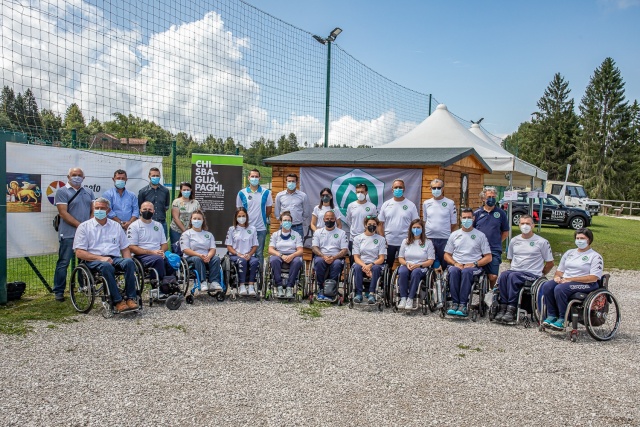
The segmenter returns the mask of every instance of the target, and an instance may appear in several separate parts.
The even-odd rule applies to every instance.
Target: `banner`
[[[200,204],[201,208],[204,212],[209,231],[213,233],[218,247],[227,248],[224,244],[228,228],[233,225],[233,221],[236,209],[236,199],[238,192],[242,187],[243,156],[211,154],[194,154],[192,156],[192,182],[195,198]]]
[[[117,169],[124,169],[128,174],[127,189],[137,194],[139,190],[148,184],[148,172],[151,167],[157,167],[162,171],[162,157],[125,154],[114,152],[101,152],[6,142],[7,162],[7,179],[6,185],[8,258],[43,255],[57,252],[59,245],[57,233],[52,227],[52,220],[58,211],[54,204],[55,192],[66,185],[69,167],[81,167],[85,174],[84,187],[90,188],[97,198],[114,185],[112,180],[113,174]]]
[[[345,217],[348,204],[357,200],[355,186],[360,183],[365,183],[368,187],[368,198],[379,210],[384,202],[393,197],[392,191],[392,184],[395,179],[402,179],[405,183],[405,191],[404,196],[416,204],[418,211],[420,211],[421,199],[422,169],[355,168],[333,167],[300,167],[300,190],[307,194],[311,210],[319,204],[320,192],[325,187],[330,188],[333,194],[334,203]],[[350,226],[343,221],[343,230],[348,231]]]

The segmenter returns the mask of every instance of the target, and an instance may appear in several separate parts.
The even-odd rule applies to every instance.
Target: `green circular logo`
[[[588,259],[588,256],[583,256],[582,259],[584,261],[588,261],[589,257]]]
[[[425,244],[420,244],[420,248],[425,248]]]
[[[447,206],[447,202],[442,202],[442,206],[445,207]]]
[[[330,187],[334,195],[334,200],[342,214],[346,215],[348,205],[353,202],[358,200],[355,186],[359,184],[366,184],[368,188],[368,199],[377,207],[378,201],[383,198],[385,184],[381,180],[370,174],[360,169],[353,169],[348,172],[332,180]]]
[[[474,234],[472,234],[471,237],[471,239],[475,240],[476,239],[476,235]]]
[[[247,230],[247,234],[251,234],[253,232],[251,230]]]
[[[160,229],[156,226],[154,226],[154,230],[157,231]]]
[[[295,236],[293,235],[291,235],[291,240],[295,240]]]
[[[209,239],[210,239],[210,235],[208,234],[204,234],[204,238]]]
[[[500,218],[500,213],[498,212],[494,212],[493,216],[496,218]]]
[[[374,244],[378,244],[379,243],[378,239],[375,239],[373,240]]]
[[[370,207],[366,207],[365,210],[367,212],[371,211],[370,210]]]
[[[532,248],[535,244],[534,242],[533,242],[531,242],[529,243]]]
[[[338,234],[336,232],[333,236],[334,238],[338,238]]]
[[[407,205],[403,205],[403,210],[407,210],[408,208],[408,206]]]

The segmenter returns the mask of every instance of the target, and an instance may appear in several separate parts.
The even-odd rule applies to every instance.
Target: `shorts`
[[[499,274],[499,270],[501,262],[501,258],[502,252],[492,252],[492,259],[491,263],[488,264],[482,267],[487,274],[497,275],[496,276]]]

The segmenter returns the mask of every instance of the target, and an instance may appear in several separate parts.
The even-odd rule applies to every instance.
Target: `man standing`
[[[353,244],[353,240],[357,235],[361,234],[365,231],[364,224],[365,217],[377,217],[377,207],[367,199],[368,191],[368,186],[364,182],[356,185],[356,189],[357,201],[350,203],[347,207],[347,212],[345,220],[349,225],[350,229],[349,238],[349,251],[352,252]],[[353,257],[351,257],[351,263],[353,266]],[[383,229],[379,234],[383,235]]]
[[[507,259],[512,260],[510,269],[502,273],[498,279],[499,297],[500,306],[495,320],[507,323],[515,321],[517,305],[520,291],[526,281],[533,282],[550,271],[553,266],[554,257],[548,241],[533,233],[533,218],[529,215],[521,215],[519,225],[522,234],[513,238],[508,246]]]
[[[107,218],[110,208],[110,201],[101,197],[94,201],[94,218],[87,220],[78,226],[74,240],[73,247],[76,251],[76,255],[79,259],[84,260],[90,269],[99,271],[107,284],[116,312],[138,309],[135,270],[135,265],[131,257],[128,240],[122,227],[115,222]],[[115,277],[115,267],[123,271],[125,275],[125,298],[120,294]]]
[[[126,171],[120,169],[115,171],[113,179],[115,187],[108,190],[103,193],[103,197],[109,201],[110,207],[108,218],[119,224],[125,231],[139,216],[139,210],[137,197],[133,192],[126,190],[127,175]]]
[[[130,250],[142,264],[144,267],[153,268],[158,272],[158,278],[161,283],[165,276],[172,276],[175,272],[166,260],[165,253],[168,249],[167,240],[166,235],[162,229],[160,223],[152,219],[154,215],[154,206],[152,202],[147,201],[142,203],[140,210],[141,218],[131,224],[127,231],[127,235]]]
[[[412,220],[420,218],[415,203],[404,197],[405,184],[403,180],[398,179],[393,182],[393,198],[385,201],[381,208],[379,218],[380,222],[379,229],[379,233],[384,236],[387,241],[387,264],[390,270],[392,269],[403,240],[407,237],[409,226]]]
[[[486,187],[481,194],[485,205],[474,212],[474,227],[486,236],[490,246],[492,255],[492,262],[485,267],[492,288],[494,287],[498,276],[502,253],[502,242],[507,238],[509,229],[509,221],[506,213],[496,205],[497,201],[497,190],[493,187]]]
[[[348,246],[346,233],[343,230],[336,227],[336,219],[334,211],[327,211],[324,217],[325,227],[316,230],[313,236],[312,245],[312,251],[315,256],[314,261],[314,266],[317,285],[318,301],[333,300],[324,296],[324,284],[327,267],[329,270],[329,279],[337,281],[338,283],[344,262],[343,258],[348,254]]]
[[[138,196],[138,208],[140,208],[144,202],[150,202],[153,204],[154,208],[153,220],[161,224],[162,230],[167,237],[166,214],[167,210],[171,204],[169,191],[165,186],[161,184],[161,176],[160,171],[157,167],[152,167],[149,172],[149,176],[150,184],[140,190]]]
[[[236,208],[244,207],[246,209],[251,225],[256,228],[258,243],[257,256],[262,267],[264,254],[263,255],[266,236],[267,234],[267,228],[272,211],[273,201],[271,195],[271,191],[267,189],[263,189],[259,182],[261,175],[257,169],[254,169],[249,172],[249,186],[239,191],[236,201]]]
[[[443,195],[444,182],[439,179],[434,179],[431,183],[432,198],[424,201],[423,206],[423,217],[425,224],[425,232],[427,237],[432,241],[436,254],[436,258],[440,263],[443,269],[447,267],[444,257],[444,250],[448,239],[452,231],[455,231],[457,227],[457,212],[454,202]]]
[[[282,212],[289,211],[292,216],[292,230],[295,231],[304,238],[303,223],[307,222],[311,216],[310,208],[306,194],[297,189],[298,175],[293,173],[287,175],[286,180],[287,189],[282,191],[277,194],[275,202],[275,216],[279,218]]]
[[[84,173],[80,167],[70,168],[68,174],[68,183],[56,192],[54,200],[60,219],[58,231],[59,235],[59,255],[54,275],[54,286],[53,291],[56,300],[60,302],[64,301],[64,293],[66,286],[67,271],[71,259],[73,255],[73,241],[77,227],[83,222],[87,220],[91,217],[93,209],[92,203],[95,198],[93,191],[89,188],[82,187],[82,183],[84,179]]]

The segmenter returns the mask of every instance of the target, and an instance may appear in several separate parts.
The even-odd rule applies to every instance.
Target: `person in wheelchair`
[[[543,297],[547,315],[543,325],[559,330],[564,330],[565,326],[564,320],[569,300],[571,295],[579,292],[588,293],[599,288],[598,282],[603,274],[603,259],[601,255],[590,247],[594,238],[592,231],[586,227],[575,231],[574,236],[577,249],[571,249],[564,253],[553,279],[546,282],[542,285],[538,293],[538,307],[542,307]]]
[[[365,231],[354,238],[353,243],[353,256],[354,260],[353,271],[353,279],[355,283],[355,296],[353,301],[356,303],[362,303],[363,299],[363,282],[364,276],[370,278],[367,300],[369,304],[376,304],[376,287],[378,280],[382,274],[385,262],[385,258],[387,253],[386,241],[384,237],[375,233],[380,221],[374,216],[367,216],[364,221]]]
[[[105,198],[101,197],[94,200],[94,217],[80,224],[77,228],[73,244],[77,258],[84,261],[91,271],[98,271],[106,281],[115,311],[120,312],[138,309],[136,289],[135,265],[132,259],[128,241],[124,231],[120,224],[107,218],[110,208],[110,202]],[[125,284],[125,297],[121,295],[116,282],[115,273],[116,267],[124,272]]]
[[[268,252],[270,256],[269,261],[273,276],[277,289],[277,298],[294,298],[293,289],[300,270],[303,264],[302,258],[303,252],[303,246],[302,237],[296,232],[292,230],[292,217],[289,211],[281,212],[280,219],[282,228],[271,235]],[[288,281],[286,285],[286,296],[282,281],[282,265],[289,265],[289,274]]]
[[[336,228],[336,218],[333,211],[327,211],[324,216],[324,221],[325,227],[317,229],[313,236],[312,245],[312,251],[315,256],[314,261],[314,267],[317,284],[318,294],[317,299],[320,301],[331,301],[331,298],[325,297],[324,292],[324,282],[327,269],[329,269],[329,278],[339,283],[340,275],[344,262],[344,258],[348,253],[348,245],[346,233],[342,229]]]
[[[180,248],[184,257],[188,263],[193,263],[194,267],[198,274],[201,282],[201,291],[205,292],[209,290],[209,284],[214,291],[221,291],[220,278],[220,260],[216,253],[216,244],[215,237],[208,229],[204,215],[201,210],[196,210],[191,215],[189,223],[189,228],[180,236]]]
[[[461,212],[461,222],[462,228],[451,233],[445,248],[445,260],[449,265],[448,269],[450,293],[453,303],[447,314],[468,317],[468,304],[474,277],[483,273],[482,267],[490,263],[492,258],[491,250],[486,236],[481,232],[473,227],[473,210],[465,207]]]
[[[165,253],[168,249],[167,239],[161,223],[151,220],[155,209],[152,202],[143,202],[140,208],[140,213],[141,217],[133,223],[127,230],[127,236],[130,250],[140,262],[144,268],[153,268],[158,274],[158,280],[163,281],[166,276],[172,276],[176,273],[165,257]]]
[[[503,272],[498,278],[499,300],[499,309],[494,319],[498,322],[502,321],[506,323],[513,322],[517,315],[516,311],[520,292],[526,281],[533,282],[550,271],[553,266],[554,259],[549,242],[540,236],[534,234],[533,229],[534,224],[532,216],[524,214],[520,217],[519,224],[521,234],[512,239],[508,248],[507,257],[511,262],[510,269]]]
[[[260,262],[258,258],[254,256],[258,247],[257,233],[255,227],[249,225],[249,220],[247,211],[243,206],[236,210],[234,218],[234,225],[228,229],[225,242],[230,259],[237,267],[239,290],[239,295],[244,296],[256,296],[255,286],[257,273],[260,267]]]
[[[435,249],[431,240],[426,238],[424,223],[421,219],[413,219],[410,224],[407,237],[402,243],[399,253],[398,260],[400,264],[398,272],[398,282],[400,294],[400,301],[398,305],[398,310],[407,309],[412,309],[420,281],[425,279],[428,268],[433,265],[435,258]]]

